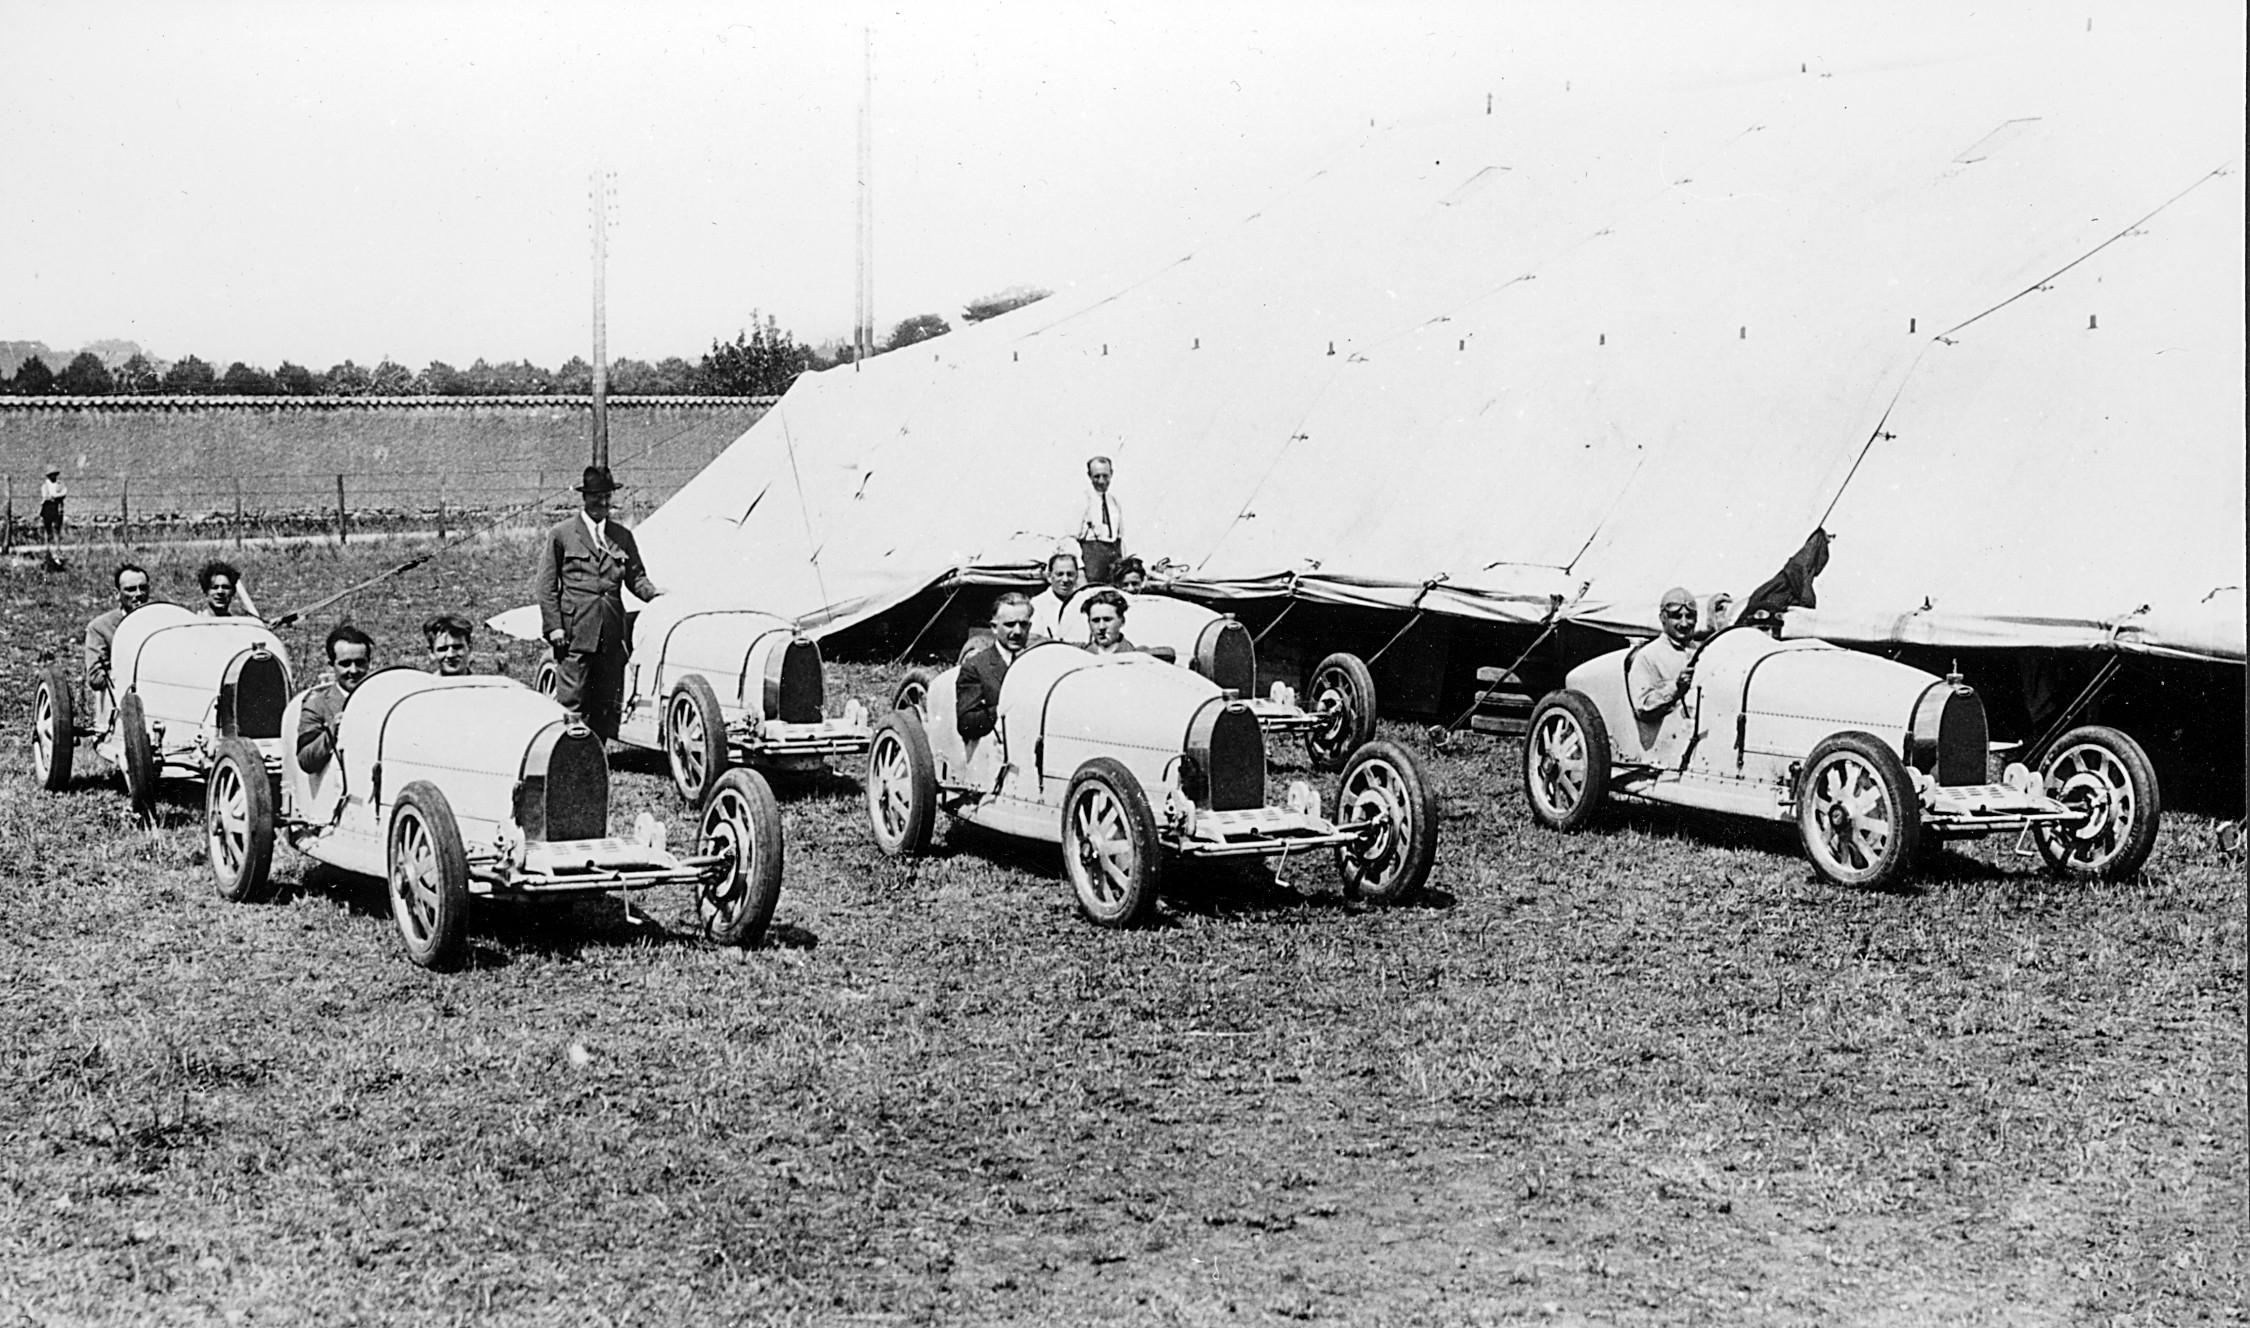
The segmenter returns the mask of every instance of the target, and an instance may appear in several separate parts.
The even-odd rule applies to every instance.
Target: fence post
[[[348,543],[348,535],[344,476],[340,472],[336,477],[336,524],[338,541],[340,545]]]
[[[235,503],[234,541],[239,549],[243,542],[244,506],[240,477],[238,473],[232,477]]]
[[[119,521],[119,542],[124,542],[126,528],[129,524],[129,474],[121,472],[120,516]]]
[[[4,519],[0,519],[0,554],[13,550],[13,492],[12,475],[5,477],[6,493]]]
[[[437,533],[439,540],[445,539],[447,532],[446,510],[444,500],[440,497],[437,510]]]

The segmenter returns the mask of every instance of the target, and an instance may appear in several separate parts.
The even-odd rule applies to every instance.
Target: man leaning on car
[[[1033,606],[1025,595],[1011,591],[996,599],[991,622],[992,643],[968,657],[960,666],[956,680],[956,727],[963,741],[972,743],[993,731],[997,723],[997,708],[1005,673],[1029,642]]]
[[[1684,588],[1675,587],[1665,592],[1660,602],[1660,621],[1664,634],[1638,647],[1631,658],[1628,680],[1630,701],[1638,717],[1646,721],[1656,721],[1686,694],[1692,682],[1692,670],[1688,668],[1689,650],[1697,627],[1698,611],[1694,596]]]

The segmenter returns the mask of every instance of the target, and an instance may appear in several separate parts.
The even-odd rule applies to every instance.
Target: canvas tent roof
[[[1620,102],[1560,94],[1467,119],[1378,130],[1320,172],[1178,260],[845,369],[802,377],[778,406],[641,527],[651,564],[737,585],[767,608],[838,624],[895,603],[950,573],[1023,569],[1052,547],[1074,509],[1086,455],[1115,456],[1134,551],[1182,560],[1205,593],[1279,593],[1534,623],[1549,615],[1645,631],[1665,585],[1748,591],[1824,521],[1838,537],[1817,613],[1793,615],[1791,629],[1845,640],[2127,648],[2241,662],[2245,471],[2240,16],[2220,33],[2120,34],[1921,66],[1809,75]]]

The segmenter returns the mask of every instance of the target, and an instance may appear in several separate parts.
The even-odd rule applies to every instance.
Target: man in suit
[[[349,695],[365,680],[371,670],[374,641],[365,631],[349,623],[341,623],[329,631],[324,646],[335,681],[309,691],[301,708],[295,755],[300,769],[314,775],[327,767],[334,755],[339,734],[340,714]]]
[[[117,595],[117,607],[97,616],[88,623],[84,640],[84,682],[90,692],[107,694],[111,689],[110,669],[114,636],[119,625],[127,615],[151,601],[151,577],[146,569],[135,563],[119,564],[112,575]]]
[[[622,593],[627,588],[644,601],[662,594],[648,576],[631,531],[609,519],[613,495],[620,488],[606,467],[588,466],[579,487],[583,511],[553,526],[544,543],[533,589],[541,609],[543,633],[555,653],[558,672],[557,701],[604,739],[616,738],[623,676],[631,648]]]
[[[997,708],[1006,671],[1028,645],[1032,614],[1031,602],[1021,593],[1009,592],[996,599],[991,620],[992,643],[968,657],[958,670],[956,686],[956,728],[964,741],[972,743],[993,731],[997,723]]]

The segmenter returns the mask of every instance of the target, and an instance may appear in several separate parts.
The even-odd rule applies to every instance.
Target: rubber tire
[[[1352,753],[1376,736],[1377,709],[1375,685],[1369,667],[1355,654],[1338,652],[1322,659],[1308,676],[1308,684],[1304,693],[1309,707],[1317,708],[1324,684],[1336,688],[1342,696],[1343,721],[1332,734],[1319,729],[1307,731],[1306,739],[1309,758],[1314,768],[1326,771],[1340,770]]]
[[[934,758],[920,716],[912,710],[897,710],[880,718],[872,728],[863,789],[871,836],[887,857],[916,856],[927,852],[935,822],[937,793]],[[885,816],[885,799],[893,783],[903,781],[906,806],[894,809],[896,816]]]
[[[690,673],[675,686],[665,708],[665,754],[673,782],[690,807],[701,807],[729,768],[730,752],[724,715],[715,692],[704,676]],[[683,770],[677,722],[683,709],[692,707],[701,732],[700,779],[690,779]]]
[[[271,871],[276,829],[274,789],[262,755],[252,743],[239,737],[222,737],[206,784],[205,846],[218,897],[239,903],[265,903],[274,893]],[[221,840],[222,801],[230,799],[236,789],[240,791],[244,824],[241,841],[231,845]]]
[[[698,911],[705,937],[721,944],[754,948],[763,942],[780,897],[784,867],[784,840],[780,808],[770,785],[760,773],[746,768],[733,768],[718,778],[704,807],[698,832],[697,853],[706,855],[733,845],[738,860],[728,877],[725,897],[715,897],[699,884],[697,897]]]
[[[1370,766],[1387,765],[1395,773],[1397,786],[1391,798],[1385,799],[1391,827],[1379,837],[1383,861],[1396,865],[1395,875],[1370,886],[1363,866],[1368,857],[1342,845],[1337,849],[1337,863],[1347,896],[1386,906],[1411,900],[1425,885],[1433,867],[1438,831],[1438,798],[1416,755],[1397,743],[1378,740],[1363,744],[1349,758],[1340,779],[1336,803],[1338,820],[1346,819],[1346,805],[1354,783]],[[1407,820],[1402,834],[1396,821],[1400,812]]]
[[[901,679],[894,690],[892,697],[892,710],[910,710],[925,718],[928,714],[927,693],[934,676],[930,670],[917,668],[908,671]]]
[[[413,781],[400,792],[386,834],[386,893],[404,953],[416,965],[441,972],[457,968],[465,954],[468,906],[466,854],[457,823],[445,794],[428,781]],[[432,915],[426,927],[418,927],[410,918],[400,894],[400,842],[404,828],[414,823],[422,826],[430,844],[430,867],[435,876]]]
[[[1144,924],[1155,910],[1162,874],[1162,848],[1151,807],[1136,775],[1114,758],[1098,757],[1085,762],[1073,775],[1064,797],[1062,847],[1065,871],[1082,915],[1099,927],[1122,928]],[[1078,827],[1081,804],[1104,794],[1119,810],[1133,862],[1115,902],[1092,897]]]
[[[77,739],[75,728],[76,693],[62,669],[48,669],[39,682],[34,701],[32,746],[36,776],[45,791],[59,792],[68,788],[72,778]]]
[[[542,659],[535,673],[533,689],[543,696],[553,699],[557,697],[559,692],[559,667],[553,657]]]
[[[2041,764],[2042,787],[2047,787],[2058,756],[2074,747],[2095,746],[2109,753],[2124,770],[2136,814],[2119,847],[2109,858],[2090,867],[2071,864],[2059,837],[2042,826],[2032,837],[2051,870],[2067,876],[2114,881],[2130,879],[2142,869],[2156,844],[2161,816],[2161,793],[2156,773],[2143,748],[2129,734],[2109,726],[2091,725],[2071,729],[2050,746]]]
[[[1523,780],[1526,798],[1535,819],[1548,828],[1566,832],[1581,830],[1604,805],[1612,771],[1613,755],[1606,724],[1592,699],[1576,690],[1564,689],[1548,693],[1536,704],[1525,732]],[[1540,773],[1541,731],[1557,714],[1567,719],[1581,736],[1586,765],[1585,777],[1575,802],[1567,807],[1545,805],[1537,791],[1549,783]]]
[[[133,814],[145,824],[154,824],[157,805],[158,766],[143,707],[137,692],[129,691],[118,699],[115,720],[120,736],[123,759],[120,770]]]
[[[1879,889],[1891,887],[1910,870],[1917,854],[1921,829],[1921,806],[1905,766],[1887,744],[1868,732],[1849,731],[1833,734],[1815,746],[1805,762],[1796,795],[1796,821],[1802,846],[1817,872],[1832,884],[1848,888]],[[1881,850],[1864,868],[1856,871],[1830,857],[1819,845],[1825,838],[1814,826],[1817,809],[1813,794],[1820,778],[1832,761],[1852,759],[1864,764],[1874,776],[1892,829]]]

